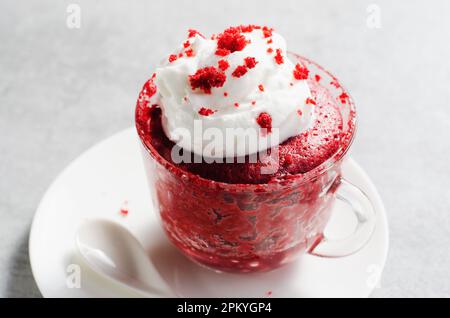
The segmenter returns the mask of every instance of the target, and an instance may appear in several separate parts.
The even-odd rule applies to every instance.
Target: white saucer
[[[80,222],[88,218],[104,218],[118,222],[127,227],[149,252],[149,256],[163,276],[178,295],[186,297],[367,297],[377,285],[387,256],[388,246],[388,226],[382,202],[373,184],[361,168],[350,158],[343,164],[343,176],[364,190],[374,203],[378,219],[375,232],[370,242],[359,252],[349,257],[330,259],[305,255],[294,263],[268,273],[252,274],[235,274],[217,273],[203,268],[189,261],[170,244],[160,228],[156,214],[152,209],[137,137],[134,129],[128,129],[113,136],[95,146],[80,156],[61,173],[50,187],[42,200],[34,218],[30,236],[29,247],[32,270],[38,286],[44,297],[121,297],[138,296],[127,291],[90,271],[80,260],[75,249],[75,233]],[[335,211],[327,229],[327,235],[337,237],[346,235],[354,224],[353,215],[345,211]],[[128,215],[120,214],[120,208],[128,201]],[[76,285],[78,276],[82,285]]]

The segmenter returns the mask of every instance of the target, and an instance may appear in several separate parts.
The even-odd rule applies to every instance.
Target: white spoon
[[[124,227],[111,221],[98,219],[86,221],[79,227],[76,238],[76,244],[81,255],[88,265],[97,273],[110,279],[124,287],[129,288],[147,297],[175,297],[174,293],[167,284],[149,259],[143,247],[133,235]]]

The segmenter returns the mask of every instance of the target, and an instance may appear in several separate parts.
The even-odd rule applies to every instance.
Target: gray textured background
[[[28,232],[32,217],[42,195],[50,183],[65,166],[85,149],[104,138],[133,124],[133,108],[139,89],[161,57],[165,57],[185,36],[185,29],[193,27],[210,34],[232,24],[251,23],[272,25],[286,38],[290,49],[316,60],[337,75],[349,89],[357,103],[359,114],[358,136],[352,150],[353,157],[364,167],[377,186],[387,208],[391,234],[390,251],[380,288],[373,295],[377,297],[404,296],[450,296],[450,180],[449,169],[450,141],[450,40],[450,1],[255,1],[244,0],[200,1],[80,1],[82,17],[80,29],[67,29],[66,24],[66,7],[71,1],[1,1],[0,12],[0,296],[39,296],[30,271],[27,253]],[[381,11],[381,29],[367,28],[367,8],[370,3],[377,3]]]

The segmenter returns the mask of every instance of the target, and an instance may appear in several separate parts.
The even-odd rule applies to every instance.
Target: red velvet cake
[[[239,272],[267,271],[290,261],[302,251],[307,251],[319,242],[330,214],[330,206],[334,200],[334,190],[340,181],[340,163],[352,140],[355,126],[355,112],[350,98],[335,78],[318,65],[306,59],[287,53],[284,39],[268,27],[241,26],[228,29],[221,33],[208,38],[193,29],[180,49],[169,56],[146,83],[139,96],[136,109],[136,127],[143,146],[144,161],[155,205],[160,214],[163,227],[170,240],[186,255],[198,263],[220,270]],[[187,140],[198,121],[206,128],[222,133],[229,129],[243,128],[257,131],[258,141],[247,146],[243,137],[232,139],[231,148],[217,144],[213,154],[217,157],[232,158],[233,162],[208,159],[203,155],[208,148],[199,139]],[[251,161],[250,157],[255,153],[276,151],[280,154],[276,159]],[[191,160],[175,162],[172,151],[176,145],[182,149],[183,157]],[[191,159],[200,154],[200,162]],[[279,141],[270,139],[278,134]],[[269,174],[263,169],[274,168]]]

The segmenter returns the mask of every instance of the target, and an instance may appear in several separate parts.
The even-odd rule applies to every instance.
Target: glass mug
[[[356,115],[353,101],[334,76],[314,62],[294,54],[290,53],[290,57],[308,67],[310,80],[314,80],[316,74],[321,78],[320,83],[338,100],[344,92],[348,96],[345,103],[338,103],[343,120],[344,137],[337,152],[320,165],[306,173],[289,176],[276,183],[258,184],[232,184],[212,181],[182,170],[162,157],[144,137],[145,128],[141,121],[136,120],[137,131],[142,142],[143,158],[155,208],[159,212],[161,223],[170,241],[183,253],[197,263],[216,270],[235,272],[245,272],[268,271],[290,262],[304,252],[323,257],[340,257],[349,255],[359,250],[369,241],[375,226],[375,213],[371,202],[364,193],[341,176],[341,165],[354,137],[356,126]],[[327,238],[323,233],[331,214],[331,208],[336,199],[342,201],[357,215],[358,225],[354,232],[344,239],[334,240]]]

